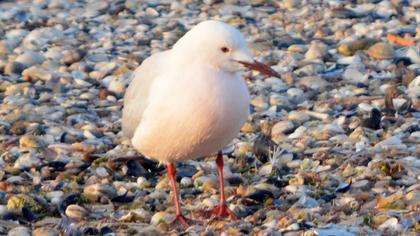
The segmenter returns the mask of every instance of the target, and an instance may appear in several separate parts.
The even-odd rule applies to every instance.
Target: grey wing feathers
[[[153,55],[145,60],[135,71],[131,82],[125,94],[124,99],[124,106],[122,114],[122,130],[125,137],[132,138],[136,129],[140,123],[142,115],[148,104],[148,98],[150,91],[151,86],[155,78],[162,72],[160,69],[163,63],[163,60],[168,51],[164,51]]]

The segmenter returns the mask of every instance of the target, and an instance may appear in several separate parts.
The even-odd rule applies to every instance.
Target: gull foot
[[[238,218],[234,212],[228,208],[226,204],[222,204],[220,205],[215,207],[211,210],[211,214],[214,215],[219,218],[229,218],[233,220],[237,220]]]
[[[192,221],[194,220],[188,218],[183,215],[176,215],[175,219],[171,222],[170,221],[170,225],[173,225],[178,223],[185,227],[186,228],[195,223],[195,221]]]

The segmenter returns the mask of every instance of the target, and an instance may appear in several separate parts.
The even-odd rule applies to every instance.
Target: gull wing
[[[163,72],[162,67],[166,67],[165,66],[170,50],[165,51],[154,54],[148,58],[137,68],[133,74],[132,80],[126,91],[124,98],[124,107],[122,113],[122,130],[125,137],[132,138],[136,129],[141,121],[143,113],[147,106],[148,107],[150,90],[155,79]]]

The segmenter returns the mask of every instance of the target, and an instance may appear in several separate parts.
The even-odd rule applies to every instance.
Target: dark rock
[[[343,19],[350,18],[350,19],[355,18],[360,18],[364,16],[355,12],[349,9],[343,8],[337,8],[332,10],[332,15],[330,15],[334,18],[339,18]]]
[[[23,120],[16,120],[18,121],[14,122],[10,129],[10,132],[13,134],[17,135],[21,135],[25,134],[27,125],[27,122]]]
[[[17,74],[21,74],[24,69],[26,68],[24,64],[17,62],[10,62],[5,66],[4,70],[4,74],[8,75]]]
[[[184,177],[188,177],[191,178],[197,171],[196,167],[194,166],[182,163],[183,164],[177,165],[176,169],[177,171],[177,179],[179,179],[179,180]]]
[[[262,208],[261,207],[260,205],[249,206],[243,205],[239,205],[234,208],[234,210],[235,214],[240,218],[242,218],[250,215],[254,213],[258,210]]]
[[[352,183],[351,179],[350,182],[344,182],[340,184],[339,185],[336,189],[335,191],[338,192],[342,193],[348,191],[350,188]]]
[[[194,198],[198,195],[202,193],[203,192],[199,189],[195,188],[184,188],[180,190],[180,196],[183,198],[187,198],[189,197]]]
[[[100,235],[106,236],[115,235],[115,233],[109,226],[105,226],[101,228],[100,231]]]
[[[372,129],[377,130],[381,128],[381,111],[377,110],[379,109],[373,108],[371,112],[371,116],[369,118],[362,120],[362,122],[361,126],[364,127]]]
[[[300,38],[296,38],[289,36],[291,35],[283,35],[279,37],[274,39],[273,41],[273,45],[278,48],[280,49],[283,48],[287,48],[290,46],[294,44],[303,44],[307,43],[302,39]]]
[[[420,131],[420,126],[418,125],[412,125],[408,127],[403,131],[405,132],[409,132],[410,134],[414,132]]]
[[[83,229],[83,235],[88,236],[92,235],[93,236],[99,235],[99,230],[93,227],[87,227]]]
[[[277,145],[275,143],[266,136],[258,136],[254,142],[253,149],[253,151],[257,159],[263,163],[266,163],[270,154],[271,151],[275,149],[273,148]]]
[[[235,186],[239,186],[239,185],[244,183],[244,181],[242,177],[237,175],[233,175],[228,178],[225,178],[225,180],[229,182],[230,185]]]
[[[26,220],[30,222],[34,221],[34,220],[38,219],[38,216],[27,207],[23,207],[22,210],[22,215],[24,218]]]
[[[398,57],[393,60],[393,64],[395,64],[399,66],[405,66],[405,67],[410,65],[413,64],[410,58],[406,57]]]
[[[52,161],[48,163],[48,166],[53,168],[57,171],[62,171],[66,169],[64,168],[67,163],[65,163],[61,161]]]
[[[127,163],[127,169],[128,167],[127,174],[127,175],[135,177],[144,176],[148,176],[149,174],[149,172],[136,160],[129,160]]]
[[[74,194],[70,194],[64,197],[59,204],[58,208],[59,212],[63,215],[65,215],[65,211],[68,205],[75,204],[79,203],[82,199],[82,198],[81,194],[77,193],[72,193]]]
[[[19,216],[15,213],[11,212],[6,212],[8,213],[3,214],[1,217],[2,220],[11,221],[15,221],[19,220]]]
[[[256,191],[252,193],[245,197],[252,200],[257,204],[265,203],[264,202],[265,200],[269,198],[274,198],[274,194],[270,191],[262,189],[257,189]]]
[[[124,195],[118,196],[116,197],[111,200],[112,202],[127,203],[132,202],[134,200],[135,196],[127,196],[128,192],[128,191],[123,194]]]

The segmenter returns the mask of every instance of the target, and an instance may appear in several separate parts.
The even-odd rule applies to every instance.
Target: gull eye
[[[224,53],[228,53],[230,51],[228,47],[221,47],[221,51]]]

